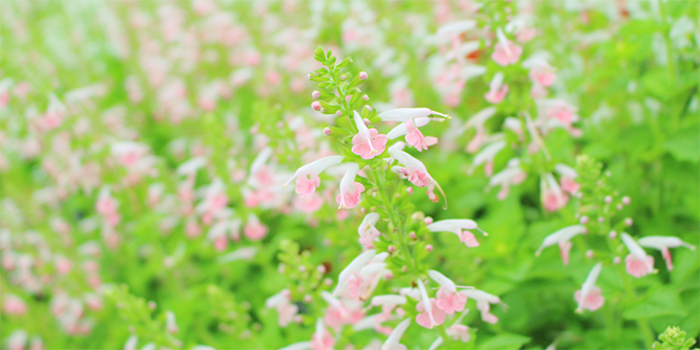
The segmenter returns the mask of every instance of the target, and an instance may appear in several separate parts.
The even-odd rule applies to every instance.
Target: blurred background
[[[281,186],[300,165],[334,152],[336,145],[322,133],[334,120],[310,108],[314,86],[307,74],[321,66],[312,57],[319,44],[341,59],[352,56],[350,71],[369,73],[363,90],[376,110],[404,107],[426,107],[452,115],[451,121],[426,125],[423,134],[439,136],[440,143],[420,158],[447,193],[448,209],[426,200],[422,192],[411,197],[418,210],[435,219],[472,218],[490,234],[469,251],[453,235],[434,236],[428,261],[462,285],[473,285],[499,296],[504,304],[491,310],[500,320],[495,324],[478,323],[478,314],[468,313],[464,323],[479,329],[465,348],[543,349],[550,345],[579,349],[644,348],[670,325],[679,326],[695,339],[700,333],[700,258],[697,250],[673,249],[673,271],[663,265],[660,251],[651,252],[659,274],[632,280],[603,272],[598,282],[607,299],[599,311],[578,315],[573,297],[592,265],[584,252],[596,246],[575,245],[566,267],[554,247],[534,256],[545,236],[579,220],[572,205],[551,213],[541,207],[539,174],[532,174],[503,197],[480,168],[473,172],[474,153],[467,151],[477,132],[467,124],[474,114],[491,105],[483,99],[496,67],[490,57],[496,24],[518,14],[536,31],[523,56],[545,51],[558,76],[549,94],[577,107],[579,138],[560,128],[547,136],[546,145],[554,158],[574,166],[577,156],[586,155],[601,165],[609,190],[632,199],[619,216],[635,221],[626,231],[635,236],[676,236],[696,246],[700,243],[700,130],[698,1],[690,1],[256,1],[71,1],[3,1],[0,5],[0,247],[2,256],[0,334],[3,349],[97,349],[140,348],[149,343],[159,348],[274,349],[312,338],[314,314],[322,313],[325,303],[315,294],[312,302],[296,302],[303,321],[282,326],[277,314],[264,301],[290,285],[305,289],[332,279],[361,251],[356,232],[362,217],[358,211],[337,211],[332,184],[316,197],[301,199]],[[452,41],[438,35],[441,27],[465,19],[479,24],[460,38],[481,43],[461,59],[472,69],[457,75],[447,53]],[[342,333],[343,341],[360,349],[386,337],[371,330]],[[519,104],[514,93],[483,127],[494,133]],[[437,334],[426,331],[405,334],[402,343],[413,349],[427,349]],[[501,170],[518,151],[509,149],[495,157],[493,167]],[[310,274],[288,267],[310,266]],[[136,334],[139,346],[127,341]]]

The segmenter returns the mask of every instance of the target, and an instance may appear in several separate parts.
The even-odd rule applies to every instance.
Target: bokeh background
[[[352,71],[366,71],[370,77],[363,87],[374,108],[425,107],[451,114],[451,121],[427,125],[423,133],[438,136],[441,142],[422,160],[448,194],[448,210],[416,194],[412,200],[419,210],[434,218],[472,218],[490,233],[477,248],[466,250],[454,236],[434,236],[430,263],[462,284],[473,285],[500,296],[505,305],[492,308],[500,320],[497,324],[478,323],[478,314],[468,313],[465,324],[477,323],[478,332],[465,348],[543,349],[554,342],[564,349],[642,348],[670,325],[679,326],[696,339],[700,331],[700,257],[697,250],[673,249],[674,271],[662,266],[661,253],[653,252],[660,273],[629,281],[604,273],[597,283],[606,294],[606,305],[595,313],[576,314],[573,296],[591,268],[582,245],[574,248],[569,266],[563,266],[556,248],[534,255],[545,236],[576,221],[574,209],[567,206],[554,213],[541,209],[539,176],[533,174],[501,200],[482,170],[470,171],[474,155],[464,150],[476,133],[464,125],[474,113],[490,105],[483,98],[490,81],[484,76],[470,77],[463,86],[452,86],[438,28],[457,20],[476,19],[484,29],[492,18],[525,11],[538,35],[526,47],[527,52],[547,51],[558,76],[551,93],[579,108],[581,138],[558,129],[546,139],[554,158],[573,164],[582,153],[601,163],[611,189],[632,199],[623,214],[635,221],[629,232],[636,236],[673,235],[697,246],[700,239],[700,154],[698,1],[242,1],[6,1],[0,3],[0,234],[3,311],[0,318],[2,348],[46,349],[118,349],[137,333],[140,348],[150,342],[165,348],[206,345],[219,349],[274,349],[311,338],[314,324],[294,323],[280,328],[276,311],[265,307],[265,300],[301,277],[280,268],[280,263],[324,266],[323,278],[333,278],[360,251],[356,231],[361,215],[338,211],[329,192],[320,203],[302,202],[289,189],[253,182],[248,174],[263,165],[275,185],[311,159],[334,149],[321,132],[333,120],[312,110],[310,72],[320,67],[312,55],[319,44],[341,58],[353,57]],[[342,334],[357,349],[384,337],[371,330]],[[436,335],[427,331],[405,334],[402,344],[427,349]],[[224,218],[207,216],[207,205],[217,193],[226,196]],[[488,47],[482,46],[464,59],[492,69]],[[176,316],[178,332],[166,332],[168,310]],[[102,199],[113,198],[117,214],[96,204]],[[499,154],[494,167],[502,169],[513,154]],[[314,313],[316,306],[299,302],[300,313]],[[513,114],[506,99],[498,115]],[[275,150],[268,159],[259,157],[265,146]],[[490,121],[485,127],[496,130],[504,118]],[[639,331],[639,320],[649,325],[649,335]],[[476,30],[472,39],[489,41]]]

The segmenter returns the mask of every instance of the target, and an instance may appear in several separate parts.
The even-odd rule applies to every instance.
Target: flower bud
[[[345,95],[345,100],[346,102],[350,102],[352,98],[352,95],[347,95],[346,97]]]
[[[409,233],[410,238],[414,240],[416,239],[416,236],[415,231],[414,233],[413,231]]]
[[[369,99],[370,98],[366,95],[365,94],[362,98],[363,100],[368,101]]]
[[[319,91],[315,90],[312,93],[312,98],[314,99],[318,99],[320,97],[321,93]]]
[[[431,217],[426,217],[425,220],[424,219],[426,225],[429,225],[433,223],[433,218]]]
[[[368,74],[365,72],[363,71],[359,73],[359,79],[364,80],[366,80],[368,78]]]
[[[622,199],[622,203],[625,205],[629,205],[631,201],[630,197],[626,196],[625,195]]]
[[[342,74],[340,77],[341,80],[345,80],[347,79],[347,75],[346,74]]]
[[[588,216],[585,215],[581,217],[579,221],[580,223],[580,224],[584,225],[588,223],[589,219]]]
[[[323,130],[324,135],[329,136],[330,136],[332,132],[330,128],[331,127],[325,127]]]
[[[593,250],[588,250],[586,253],[586,257],[590,259],[592,259],[594,255],[594,254]]]
[[[617,232],[615,230],[611,230],[613,231],[610,231],[608,235],[610,237],[608,238],[615,239],[617,236]]]
[[[621,258],[616,256],[613,260],[614,265],[615,264],[619,264],[621,262]]]
[[[609,203],[608,204],[612,202],[612,200],[613,200],[611,196],[607,195],[609,196],[606,196],[604,200],[605,200],[605,203]]]
[[[315,102],[312,102],[311,106],[314,110],[319,111],[321,110],[321,106],[320,102],[316,101],[313,101]]]
[[[618,204],[616,207],[617,210],[622,210],[623,206],[622,204]]]
[[[393,253],[395,251],[395,247],[392,245],[388,247],[388,251],[391,253]]]
[[[626,218],[624,221],[625,225],[628,226],[632,226],[633,224],[633,220],[630,218]]]
[[[432,245],[428,245],[427,244],[426,249],[428,252],[432,252],[433,251],[433,247]]]
[[[312,300],[312,299],[311,295],[308,295],[308,294],[304,296],[304,300],[306,303],[310,303]]]

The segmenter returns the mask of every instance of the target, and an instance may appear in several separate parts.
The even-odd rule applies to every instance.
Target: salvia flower
[[[437,282],[441,286],[437,293],[437,299],[436,306],[448,314],[452,314],[463,311],[465,307],[467,299],[465,295],[461,293],[458,293],[457,288],[454,282],[439,272],[434,270],[429,270],[428,273],[429,277]]]
[[[336,197],[336,201],[340,206],[337,208],[352,209],[359,203],[361,193],[364,192],[365,188],[362,184],[354,181],[359,171],[359,165],[356,163],[351,163],[345,173],[340,183],[340,194]]]
[[[418,278],[417,282],[421,300],[417,305],[416,309],[419,313],[416,317],[416,322],[420,325],[426,328],[431,329],[442,324],[445,320],[446,314],[443,310],[437,307],[437,303],[435,298],[429,298],[425,287],[422,281]]]
[[[646,254],[645,252],[629,234],[622,232],[621,237],[623,242],[627,247],[630,253],[625,257],[626,270],[629,274],[637,278],[642,277],[650,273],[655,273],[653,257]]]
[[[563,228],[547,236],[544,240],[542,244],[535,253],[536,256],[539,256],[544,248],[557,244],[559,245],[562,258],[564,265],[569,264],[569,254],[573,244],[569,241],[575,236],[581,234],[586,233],[586,227],[582,225],[571,225]]]
[[[484,171],[486,176],[490,177],[493,173],[494,159],[499,152],[505,148],[507,142],[500,140],[492,143],[485,147],[485,148],[475,155],[472,164],[468,170],[471,175],[475,168],[483,164],[484,164]]]
[[[465,294],[469,298],[474,299],[477,303],[477,308],[481,312],[482,320],[489,323],[495,324],[499,320],[496,316],[490,313],[490,304],[496,304],[501,302],[500,298],[496,296],[486,292],[477,289],[469,290],[471,289],[466,289],[459,292]]]
[[[585,309],[590,311],[594,311],[602,307],[605,301],[600,288],[594,285],[602,269],[602,263],[597,263],[589,273],[580,290],[575,292],[574,297],[578,305],[576,312],[580,313]]]
[[[266,300],[265,305],[268,308],[275,308],[278,313],[278,322],[281,327],[285,327],[291,322],[292,322],[298,311],[298,305],[291,303],[291,294],[289,290],[285,289],[269,298]]]
[[[387,135],[379,134],[377,130],[373,128],[372,129],[368,129],[362,118],[357,111],[354,111],[354,119],[358,132],[352,139],[352,145],[353,143],[352,152],[355,154],[359,155],[364,159],[371,159],[384,152],[388,140]]]
[[[290,182],[296,178],[296,187],[295,191],[302,199],[312,194],[320,185],[320,181],[319,174],[330,167],[340,164],[344,157],[342,156],[328,156],[330,157],[325,157],[312,162],[299,168],[294,174],[283,186],[286,187]]]
[[[326,328],[323,319],[319,318],[316,323],[316,330],[312,337],[310,344],[311,350],[332,350],[335,343],[335,339]]]
[[[398,149],[390,149],[389,154],[401,164],[405,167],[396,166],[391,169],[394,173],[398,174],[401,178],[406,178],[414,185],[420,187],[427,187],[427,193],[431,201],[436,202],[438,201],[438,196],[433,192],[436,187],[445,198],[445,195],[438,183],[430,176],[424,164],[407,153]],[[445,199],[445,206],[446,204],[446,197]]]
[[[550,212],[554,212],[565,206],[569,202],[569,197],[562,189],[552,174],[548,173],[543,175],[542,175],[540,183],[541,191],[541,199],[543,207]]]
[[[361,224],[358,228],[359,240],[360,244],[369,249],[373,248],[373,242],[382,234],[373,226],[379,221],[379,214],[375,213],[368,213],[364,218]]]
[[[687,243],[676,237],[666,236],[649,236],[638,239],[638,244],[643,247],[656,249],[661,251],[662,255],[666,262],[667,267],[669,271],[673,270],[673,267],[671,255],[669,248],[674,248],[682,246],[686,247],[692,250],[697,248],[693,245]]]
[[[479,242],[477,241],[475,236],[470,230],[479,229],[477,223],[469,219],[451,219],[447,220],[435,221],[426,227],[432,232],[451,232],[457,235],[461,241],[468,247],[475,247],[479,246]],[[483,235],[487,235],[486,233],[482,231]]]
[[[399,343],[401,338],[410,324],[411,320],[409,318],[404,320],[394,329],[385,342],[381,345],[381,350],[405,350],[408,348],[404,345]]]
[[[490,90],[483,96],[488,102],[496,104],[501,102],[509,91],[509,88],[507,84],[503,84],[504,75],[500,72],[497,72],[490,83]]]
[[[490,57],[499,65],[504,66],[517,63],[523,51],[522,47],[518,45],[507,39],[503,32],[500,28],[497,30],[498,42],[495,46],[494,51]]]

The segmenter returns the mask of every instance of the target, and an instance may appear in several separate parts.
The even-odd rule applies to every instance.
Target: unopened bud
[[[315,102],[312,102],[311,106],[314,110],[319,111],[321,110],[321,106],[320,102],[316,101],[313,101]]]
[[[611,230],[613,231],[610,231],[608,235],[610,237],[608,238],[615,239],[617,236],[617,232],[615,230]]]
[[[325,127],[323,130],[324,135],[329,136],[331,135],[332,131],[330,128],[331,127]]]
[[[320,92],[315,90],[315,91],[312,92],[312,97],[313,99],[317,99],[319,98],[321,94]]]
[[[433,223],[433,218],[431,217],[426,217],[425,220],[424,219],[426,225],[429,225]]]
[[[365,94],[362,98],[363,100],[368,101],[369,99],[370,98],[366,95]]]
[[[622,199],[622,203],[625,205],[629,205],[631,201],[630,197],[626,196],[625,195]]]
[[[416,239],[416,235],[415,232],[411,231],[409,234],[410,238],[414,240]]]
[[[628,226],[632,226],[633,224],[633,219],[629,218],[626,218],[624,221],[625,225]]]
[[[433,247],[432,245],[428,245],[427,244],[426,249],[428,252],[432,252],[433,251]]]
[[[581,217],[579,221],[580,223],[580,224],[584,225],[588,223],[589,219],[588,216],[585,215]]]
[[[392,245],[393,246],[389,246],[388,249],[389,252],[392,253],[395,251],[395,247]]]
[[[370,123],[369,119],[365,118],[364,117],[363,122],[364,124],[369,127]]]
[[[615,264],[619,264],[621,262],[621,258],[616,256],[613,260],[614,265]]]
[[[604,200],[605,200],[605,203],[611,203],[613,199],[612,198],[612,197],[608,195],[609,196],[606,196]]]
[[[350,102],[352,98],[352,95],[347,95],[346,97],[345,95],[345,100],[346,102]]]
[[[359,79],[364,80],[366,80],[368,78],[368,74],[365,72],[363,71],[359,73]]]
[[[592,259],[594,255],[594,254],[593,250],[588,250],[586,253],[586,257],[590,259]]]
[[[340,77],[341,80],[345,80],[347,79],[347,75],[346,74],[342,74]]]
[[[312,300],[312,299],[311,295],[308,295],[308,294],[304,296],[304,300],[306,303],[310,303]]]

